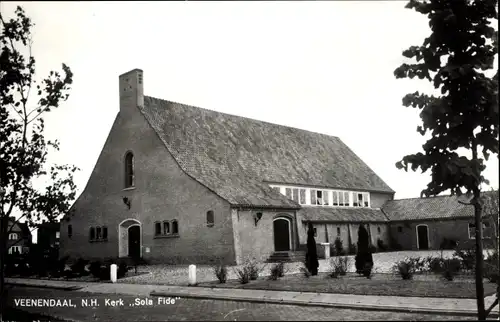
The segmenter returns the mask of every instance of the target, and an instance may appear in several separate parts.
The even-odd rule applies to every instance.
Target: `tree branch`
[[[488,316],[492,310],[499,302],[499,300],[497,297],[494,302],[492,304],[486,311],[485,314],[486,312],[486,316]]]

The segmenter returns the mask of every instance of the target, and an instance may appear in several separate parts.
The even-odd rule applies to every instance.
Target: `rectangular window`
[[[299,189],[295,188],[293,189],[292,190],[292,200],[298,203],[299,203]]]
[[[469,234],[469,239],[475,239],[476,233],[475,228],[475,224],[471,223],[470,222],[468,226]]]
[[[339,194],[339,206],[344,206],[344,194],[345,193],[341,192]]]
[[[175,219],[172,223],[172,233],[174,234],[178,234],[178,223]]]
[[[339,204],[339,195],[338,191],[333,191],[332,205],[334,206],[338,206]]]
[[[156,224],[155,222],[155,235],[161,235],[161,223],[157,222]]]
[[[323,192],[320,190],[316,190],[316,204],[318,205],[322,205],[323,203]]]
[[[292,189],[290,188],[286,188],[285,190],[285,194],[287,198],[292,199]]]
[[[96,230],[96,239],[100,240],[101,238],[102,240],[102,234],[101,227],[97,227]]]
[[[482,223],[483,240],[485,238],[487,239],[491,237],[490,235],[489,226],[490,226],[488,222],[484,222],[486,223]],[[469,239],[475,239],[476,237],[476,232],[475,227],[476,229],[475,223],[469,223],[468,225],[469,235]]]
[[[103,227],[102,230],[102,238],[103,240],[107,240],[108,234],[108,232],[107,227]]]
[[[323,205],[327,205],[331,204],[329,202],[329,191],[323,191]]]
[[[22,249],[21,250],[21,246],[13,246],[9,248],[8,253],[11,254],[20,254]]]
[[[56,232],[56,239],[59,239],[60,237],[60,232]]]
[[[163,234],[165,234],[165,235],[170,233],[170,223],[168,222],[163,222]]]
[[[299,189],[299,203],[302,205],[306,204],[306,190],[304,189]]]
[[[206,216],[207,226],[210,227],[214,226],[214,212],[211,210],[207,212]]]
[[[367,193],[363,193],[363,201],[364,207],[369,207],[369,194]]]
[[[348,192],[343,192],[344,196],[344,205],[346,206],[350,206],[350,193]]]
[[[316,190],[312,189],[310,191],[311,202],[310,200],[311,204],[312,205],[316,205]]]
[[[70,225],[72,224],[68,225],[67,230],[68,238],[71,238],[72,236],[72,225]]]
[[[341,231],[340,227],[337,227],[337,235],[339,235],[340,237]]]

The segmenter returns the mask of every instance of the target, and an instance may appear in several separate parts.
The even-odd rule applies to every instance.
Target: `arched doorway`
[[[420,250],[428,250],[429,248],[429,237],[428,226],[426,225],[418,225],[416,226],[417,234],[417,248]]]
[[[273,220],[273,224],[274,240],[275,251],[287,251],[291,250],[291,222],[288,218],[280,217]]]
[[[142,257],[142,228],[141,224],[138,220],[134,219],[126,219],[119,224],[119,257],[131,257],[135,256]]]

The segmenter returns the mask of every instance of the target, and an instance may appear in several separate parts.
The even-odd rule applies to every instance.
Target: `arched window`
[[[18,238],[18,234],[16,233],[11,233],[10,232],[9,237],[8,239],[11,240],[17,240]]]
[[[207,226],[209,227],[213,227],[214,225],[214,213],[211,209],[209,212],[208,210],[206,214],[206,218]]]
[[[125,188],[133,187],[134,185],[134,157],[132,153],[133,152],[128,152],[125,157]]]
[[[172,234],[178,234],[178,224],[177,220],[173,220],[172,223]]]
[[[68,236],[70,239],[72,236],[72,226],[70,223],[67,228]]]
[[[89,233],[89,239],[91,240],[95,240],[95,228],[93,227],[91,227]]]

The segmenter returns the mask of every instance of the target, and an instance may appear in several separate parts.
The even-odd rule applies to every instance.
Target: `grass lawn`
[[[389,278],[381,278],[376,276],[372,279],[361,277],[342,276],[336,279],[330,278],[325,274],[321,274],[315,277],[306,278],[301,275],[292,275],[286,276],[275,281],[264,278],[260,278],[247,284],[241,284],[236,280],[231,280],[224,284],[216,282],[201,283],[197,286],[204,287],[229,288],[306,292],[331,293],[366,295],[401,296],[414,297],[468,298],[472,299],[475,298],[475,284],[470,281],[457,280],[451,281],[441,280],[437,278],[434,280],[403,280],[395,277]],[[485,296],[494,295],[496,288],[496,284],[484,282]]]

